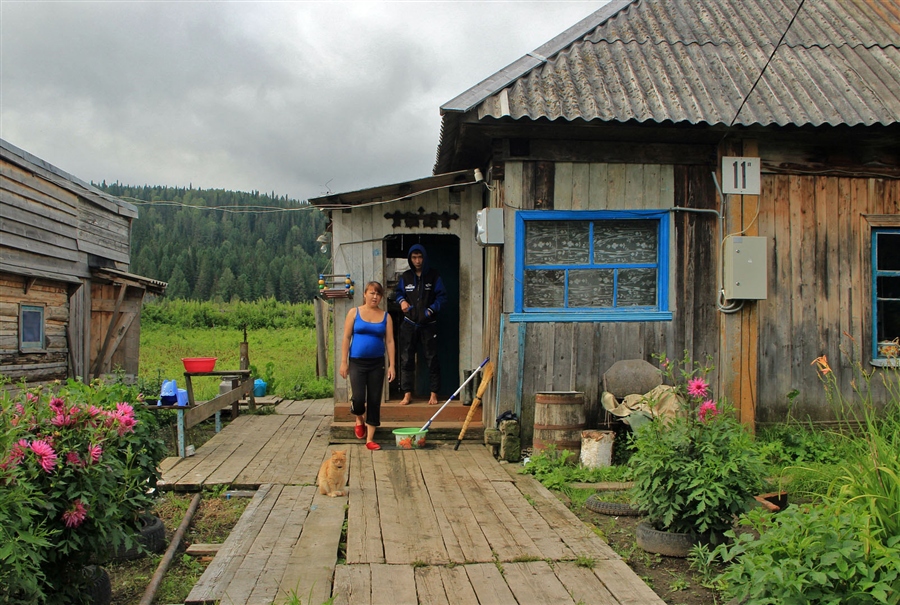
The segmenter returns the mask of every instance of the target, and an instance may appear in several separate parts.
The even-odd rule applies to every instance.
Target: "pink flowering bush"
[[[765,466],[749,432],[740,424],[728,403],[713,396],[707,378],[713,367],[695,362],[686,354],[680,362],[660,357],[664,380],[673,386],[684,402],[682,411],[668,424],[655,420],[637,430],[633,440],[634,450],[630,463],[635,481],[632,501],[647,515],[647,521],[657,529],[701,536],[717,535],[731,528],[735,516],[748,510],[753,496],[759,493]]]
[[[72,381],[52,389],[45,387],[28,388],[24,383],[16,395],[0,389],[0,603],[78,603],[83,598],[84,564],[102,561],[110,553],[110,545],[130,541],[140,511],[153,505],[151,492],[158,478],[157,466],[164,453],[164,446],[155,436],[155,419],[145,410],[132,406],[138,397],[132,388],[122,384],[104,385],[98,382],[90,385]]]

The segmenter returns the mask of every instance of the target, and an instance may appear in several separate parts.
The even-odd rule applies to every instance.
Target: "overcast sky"
[[[339,2],[19,1],[0,0],[0,137],[85,181],[253,190],[302,199],[430,176],[440,134],[440,106],[602,7],[606,0],[523,2]]]

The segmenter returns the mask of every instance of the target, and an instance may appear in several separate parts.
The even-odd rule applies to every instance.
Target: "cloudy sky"
[[[602,7],[606,0],[581,1],[437,2],[18,1],[0,0],[0,137],[86,181],[254,190],[302,199],[430,176],[440,133],[440,106]]]

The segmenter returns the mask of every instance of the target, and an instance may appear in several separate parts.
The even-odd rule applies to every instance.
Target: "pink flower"
[[[80,458],[76,452],[68,452],[66,455],[66,461],[71,465],[77,467],[82,467],[86,465]]]
[[[43,470],[48,473],[52,472],[56,466],[57,456],[51,445],[47,441],[41,440],[34,440],[30,445],[31,450],[35,453]]]
[[[38,402],[38,397],[35,395],[31,393],[26,393],[26,401],[33,404]]]
[[[6,461],[0,464],[0,468],[7,469],[11,467],[16,467],[21,462],[30,446],[28,441],[24,439],[20,439],[17,443],[13,444]]]
[[[125,402],[121,402],[116,405],[116,410],[106,412],[107,418],[105,423],[107,427],[111,427],[115,426],[120,437],[128,432],[133,431],[136,421],[133,414],[133,410],[132,406]]]
[[[707,416],[716,416],[719,412],[714,401],[710,400],[707,400],[700,404],[698,415],[701,422],[705,422],[707,420]]]
[[[94,405],[91,405],[88,411],[89,416],[94,417],[98,415],[103,413],[102,409]]]
[[[92,463],[94,464],[98,463],[101,457],[103,451],[101,446],[92,444],[88,449],[88,455]]]
[[[708,385],[703,378],[692,378],[688,383],[687,391],[689,396],[700,398],[705,397],[708,393]]]
[[[72,502],[72,506],[62,514],[66,527],[71,528],[76,528],[83,523],[87,516],[87,509],[79,498]]]
[[[64,411],[58,411],[56,416],[49,421],[55,426],[60,427],[64,427],[72,425],[75,421],[69,414],[63,413]]]
[[[15,407],[18,415],[23,415],[25,412],[24,406],[20,403],[16,403]]]
[[[60,413],[65,412],[65,402],[63,399],[56,397],[50,399],[49,405],[55,412]]]

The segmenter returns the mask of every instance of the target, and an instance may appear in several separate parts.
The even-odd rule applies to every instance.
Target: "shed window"
[[[664,211],[584,211],[524,211],[517,213],[516,311],[512,321],[640,321],[672,319],[668,309],[668,213]]]
[[[25,351],[44,350],[44,307],[37,305],[28,305],[20,304],[19,323],[19,339],[20,349]]]
[[[873,302],[874,352],[874,359],[898,358],[897,348],[889,345],[900,342],[900,229],[872,229]]]

